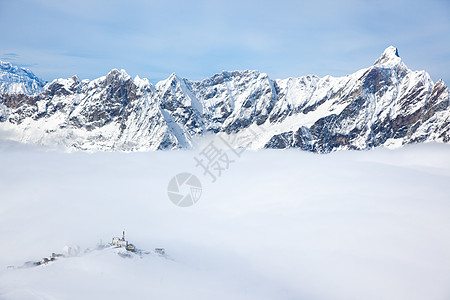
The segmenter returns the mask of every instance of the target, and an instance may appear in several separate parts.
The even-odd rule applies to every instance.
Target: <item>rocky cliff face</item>
[[[138,77],[133,80],[124,71],[112,70],[108,75],[92,81],[85,80],[81,81],[75,76],[69,79],[58,79],[46,85],[41,93],[30,95],[7,93],[0,97],[0,130],[8,131],[11,139],[26,143],[35,143],[48,146],[59,146],[69,149],[119,151],[142,151],[193,147],[193,139],[209,133],[229,138],[236,147],[263,148],[298,148],[309,151],[324,153],[341,149],[368,149],[382,145],[391,146],[430,141],[450,142],[450,104],[448,87],[441,80],[434,84],[426,72],[409,70],[399,58],[397,48],[389,47],[373,65],[348,76],[336,78],[329,76],[321,78],[314,76],[273,80],[266,74],[255,71],[222,72],[202,81],[189,81],[172,74],[169,78],[154,85]]]

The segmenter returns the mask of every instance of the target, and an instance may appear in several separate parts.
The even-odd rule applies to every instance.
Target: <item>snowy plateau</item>
[[[147,80],[137,77],[133,80],[124,70],[113,70],[105,76],[91,81],[79,79],[75,76],[68,79],[56,79],[41,88],[43,84],[29,71],[2,62],[1,83],[3,94],[0,98],[0,134],[4,139],[66,150],[103,151],[144,151],[194,148],[200,138],[213,135],[221,136],[233,141],[233,146],[249,149],[272,148],[276,149],[295,148],[313,152],[326,153],[343,149],[370,149],[378,146],[397,147],[407,144],[436,141],[447,143],[450,139],[450,104],[448,88],[442,80],[434,83],[426,71],[411,71],[402,61],[395,47],[389,46],[372,66],[343,77],[326,76],[322,78],[312,75],[273,81],[267,74],[256,71],[226,71],[201,81],[191,81],[172,74],[169,78],[154,85]]]

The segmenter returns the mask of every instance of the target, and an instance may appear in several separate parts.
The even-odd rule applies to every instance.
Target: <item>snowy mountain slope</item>
[[[35,143],[47,146],[61,146],[68,149],[120,151],[140,151],[164,149],[192,148],[194,138],[210,133],[232,137],[236,147],[265,148],[299,148],[309,151],[324,153],[340,149],[368,149],[382,145],[391,146],[430,141],[446,142],[450,141],[450,104],[448,88],[443,81],[433,82],[426,71],[410,71],[398,55],[397,49],[391,46],[370,67],[340,78],[329,76],[321,78],[313,75],[272,81],[267,74],[256,71],[243,71],[223,72],[201,81],[190,81],[172,74],[169,78],[154,85],[138,77],[133,81],[125,71],[112,70],[108,75],[92,81],[85,80],[81,81],[76,77],[69,79],[58,79],[46,85],[42,93],[34,96],[18,95],[3,95],[0,100],[0,129],[9,131],[12,139],[26,143]]]
[[[442,81],[434,84],[426,72],[414,72],[409,70],[397,55],[397,50],[390,46],[373,66],[342,78],[324,77],[315,86],[315,90],[309,93],[311,99],[302,106],[297,106],[301,113],[289,129],[271,137],[265,148],[276,148],[299,147],[305,150],[328,152],[338,148],[351,149],[366,149],[381,145],[388,145],[396,139],[398,143],[403,144],[433,140],[449,142],[449,100],[448,89]],[[283,88],[284,94],[288,94],[290,88],[300,88],[294,85]],[[314,111],[321,111],[313,119]],[[307,86],[304,82],[300,87]],[[299,93],[294,93],[294,97]]]
[[[42,92],[45,83],[37,78],[30,70],[23,68],[15,66],[7,62],[0,61],[0,94],[6,93],[9,94],[24,94],[31,95],[36,94]]]

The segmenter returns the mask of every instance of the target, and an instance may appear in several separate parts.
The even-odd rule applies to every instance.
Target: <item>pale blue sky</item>
[[[131,75],[145,77],[154,83],[169,76],[172,72],[193,80],[200,80],[223,70],[234,70],[253,69],[268,73],[271,78],[282,78],[311,74],[341,76],[371,65],[387,46],[394,45],[399,49],[399,54],[411,69],[428,71],[435,82],[441,77],[450,85],[450,0],[357,1],[353,0],[299,1],[251,1],[241,0],[219,1],[188,1],[174,0],[168,1],[62,0],[0,0],[0,58],[22,66],[27,66],[42,79],[49,80],[58,77],[66,78],[76,74],[81,78],[93,79],[104,75],[112,68],[125,69]]]

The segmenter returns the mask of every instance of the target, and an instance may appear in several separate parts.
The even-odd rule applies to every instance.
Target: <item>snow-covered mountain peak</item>
[[[398,49],[397,48],[393,46],[389,46],[389,47],[385,49],[382,55],[375,61],[374,65],[385,65],[383,64],[392,65],[396,65],[400,63],[401,59],[398,53]]]
[[[70,78],[64,79],[62,78],[56,79],[49,83],[44,86],[44,93],[54,95],[62,95],[66,96],[75,92],[77,87],[80,83],[79,78],[75,75]]]
[[[268,78],[268,76],[266,73],[262,73],[256,70],[237,70],[233,71],[223,71],[220,73],[216,74],[209,78],[207,78],[201,81],[200,84],[210,86],[214,86],[219,84],[223,84],[225,82],[231,82],[229,81],[244,79],[252,80],[256,79],[261,76],[263,80],[264,78]]]
[[[177,73],[171,73],[169,77],[166,79],[159,82],[166,84],[171,84],[173,82],[178,82],[182,80],[182,78],[181,78],[177,75],[175,74]]]
[[[80,81],[77,75],[73,75],[71,79],[75,82],[79,83],[78,82]]]
[[[170,88],[171,86],[174,87],[178,85],[183,79],[174,73],[172,73],[167,79],[159,81],[155,86],[157,90],[166,90]]]
[[[41,93],[46,82],[40,80],[34,73],[27,69],[21,67],[15,66],[8,62],[0,61],[0,93],[13,94],[26,94],[31,95]]]
[[[146,88],[152,89],[152,85],[147,78],[140,78],[137,74],[136,76],[133,80],[133,83],[138,87],[136,88],[143,89],[148,89]]]
[[[35,75],[28,69],[12,65],[11,63],[2,61],[0,59],[0,70],[6,72],[7,72],[21,76],[25,76],[35,80],[39,80],[36,75]],[[14,79],[19,79],[20,77],[16,78]]]
[[[168,77],[168,80],[176,80],[180,78],[175,74],[177,73],[172,72],[174,73],[170,73],[172,74]]]
[[[117,69],[113,69],[107,74],[106,79],[109,81],[115,81],[117,80],[122,81],[126,81],[131,80],[131,76],[127,74],[127,72],[123,69],[120,70],[120,71]]]

